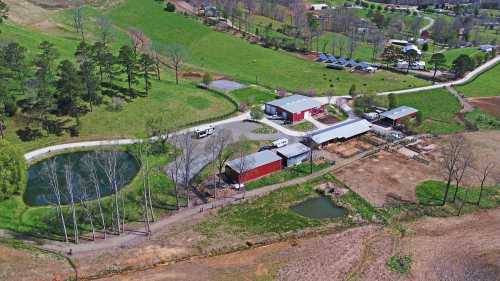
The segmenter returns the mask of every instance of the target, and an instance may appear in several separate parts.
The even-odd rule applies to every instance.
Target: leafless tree
[[[144,32],[136,28],[129,28],[128,32],[132,45],[135,54],[139,53],[137,52],[150,49],[150,41],[148,37],[146,36]]]
[[[120,208],[120,196],[118,188],[118,182],[117,159],[117,151],[112,151],[110,152],[102,152],[98,154],[99,164],[105,175],[107,180],[110,187],[114,192],[114,204],[113,202],[114,212],[113,219],[115,222],[115,231],[118,235],[123,232],[121,215]]]
[[[81,195],[79,197],[80,206],[82,207],[85,212],[86,215],[91,227],[92,235],[92,240],[95,241],[96,239],[96,233],[94,223],[92,208],[92,202],[89,200],[93,199],[89,196],[88,188],[87,184],[82,182],[80,187],[80,191]]]
[[[480,206],[480,203],[482,198],[484,186],[485,183],[489,177],[491,172],[495,168],[495,164],[494,162],[490,160],[486,160],[476,164],[476,169],[480,172],[478,178],[479,176],[480,184],[480,191],[478,199],[476,203],[477,206]]]
[[[233,139],[231,131],[226,129],[221,129],[214,134],[209,140],[206,147],[208,153],[209,153],[214,173],[213,178],[214,194],[214,198],[216,198],[217,189],[221,182],[221,176],[223,167],[224,168],[225,164],[232,154],[231,149],[227,148],[232,142]]]
[[[94,154],[87,154],[83,159],[83,163],[90,181],[94,187],[94,191],[96,195],[96,199],[100,218],[102,227],[103,234],[105,240],[107,237],[107,233],[105,217],[104,212],[102,206],[102,201],[101,192],[102,194],[100,183],[98,176],[97,171],[95,164],[98,161]]]
[[[174,185],[174,189],[176,201],[176,207],[178,211],[180,208],[179,192],[178,191],[179,180],[180,172],[182,164],[182,158],[180,154],[178,153],[174,153],[174,158],[170,166],[168,167],[167,172],[169,173]],[[175,148],[176,147],[180,147],[180,140],[178,136],[174,136],[171,141]]]
[[[108,44],[112,39],[112,25],[110,21],[105,17],[102,16],[97,19],[96,24],[97,24],[100,41],[104,46],[107,46]]]
[[[463,177],[467,171],[471,166],[473,161],[473,154],[471,149],[468,145],[464,145],[458,159],[458,164],[454,174],[455,184],[456,184],[453,198],[453,202],[456,202],[457,195],[460,183],[462,182]],[[464,200],[466,200],[465,197]]]
[[[59,181],[57,173],[57,164],[55,159],[48,159],[44,164],[43,170],[43,174],[47,177],[50,188],[54,197],[56,206],[57,214],[60,220],[64,235],[65,242],[69,242],[66,224],[62,207],[62,198],[61,191],[59,185]]]
[[[460,158],[463,152],[466,141],[463,137],[458,135],[453,135],[455,136],[451,136],[447,143],[444,145],[442,155],[443,155],[443,159],[441,163],[441,167],[446,181],[446,188],[444,196],[441,205],[445,205],[447,200],[450,186],[455,174],[459,168],[460,162]]]
[[[82,42],[83,41],[85,41],[84,30],[84,22],[83,5],[81,5],[73,10],[73,23],[75,30],[78,34],[80,34]]]
[[[76,199],[74,191],[75,191],[73,185],[73,173],[71,164],[68,162],[64,164],[65,182],[66,191],[67,191],[69,198],[70,209],[72,214],[73,229],[74,243],[78,244],[79,242],[79,235],[78,222],[76,212],[75,199]]]
[[[190,182],[193,164],[196,156],[194,154],[195,144],[192,138],[192,134],[188,133],[183,134],[179,135],[179,140],[178,144],[180,145],[182,161],[181,172],[182,170],[182,184],[186,190],[187,202],[189,208],[189,198]]]
[[[182,45],[178,44],[172,44],[166,47],[166,54],[169,60],[168,66],[174,70],[175,72],[176,80],[176,84],[179,84],[179,71],[187,58],[187,54],[186,47]]]
[[[244,175],[250,168],[255,160],[250,157],[247,157],[248,152],[249,154],[250,148],[250,144],[248,139],[243,135],[241,135],[238,142],[236,144],[236,155],[238,156],[237,167],[239,175],[238,180],[238,185],[240,189],[241,187],[242,182],[242,178]]]
[[[161,80],[161,70],[162,58],[161,53],[162,55],[162,50],[166,48],[162,45],[158,43],[154,43],[154,41],[152,45],[151,46],[150,53],[151,59],[152,57],[155,63],[155,68],[156,76],[157,80]]]

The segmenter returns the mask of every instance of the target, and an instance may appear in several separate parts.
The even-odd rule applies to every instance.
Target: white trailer
[[[206,137],[213,134],[215,131],[215,127],[212,125],[207,125],[205,126],[196,128],[194,132],[196,137],[198,139]]]

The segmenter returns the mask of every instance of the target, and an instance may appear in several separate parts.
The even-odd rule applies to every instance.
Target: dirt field
[[[470,99],[470,103],[475,106],[479,108],[483,111],[488,113],[499,118],[500,118],[500,96],[496,96],[498,97],[492,97],[476,98]]]
[[[321,122],[322,123],[330,125],[330,124],[334,124],[340,121],[340,120],[333,116],[329,114],[327,114],[317,119],[317,121]]]
[[[0,244],[0,280],[11,281],[22,281],[45,280],[60,281],[65,280],[65,277],[72,276],[73,271],[67,261],[52,255],[40,252],[36,250],[18,249],[13,248]]]
[[[167,266],[161,266],[150,270],[111,277],[103,280],[184,280],[188,281],[207,280],[299,280],[303,281],[368,280],[388,281],[401,280],[415,281],[434,280],[473,281],[471,280],[496,281],[500,275],[500,236],[498,236],[498,225],[500,225],[500,210],[491,210],[461,217],[443,218],[425,218],[407,225],[409,235],[401,239],[388,231],[375,226],[368,226],[351,229],[340,233],[295,241],[275,243],[271,245],[210,258],[196,259]],[[406,275],[400,275],[391,271],[385,264],[391,255],[412,255],[412,271]]]
[[[426,165],[414,160],[409,160],[397,153],[390,153],[385,151],[381,151],[375,155],[366,159],[356,162],[349,166],[335,173],[336,177],[362,196],[375,206],[380,207],[392,201],[394,197],[414,202],[416,200],[415,195],[415,188],[421,182],[427,180],[440,178],[436,170],[437,163]]]

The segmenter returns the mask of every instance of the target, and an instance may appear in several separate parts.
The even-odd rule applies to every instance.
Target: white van
[[[209,125],[201,127],[195,129],[195,135],[198,139],[206,137],[213,134],[215,130],[215,127],[212,125]]]
[[[288,145],[289,141],[287,138],[281,138],[283,139],[279,139],[273,142],[272,141],[273,146],[277,147],[275,148],[280,148],[285,146]]]

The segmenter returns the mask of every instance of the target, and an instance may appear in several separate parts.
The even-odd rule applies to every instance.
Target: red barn
[[[291,96],[272,101],[265,104],[265,110],[266,114],[271,115],[277,115],[282,117],[282,118],[291,122],[297,122],[303,120],[306,114],[309,114],[313,116],[324,112],[324,107],[325,105],[312,98],[300,95],[293,95]]]
[[[264,151],[245,156],[241,159],[239,158],[228,162],[225,167],[225,175],[233,181],[238,183],[242,183],[256,179],[267,175],[274,172],[278,171],[282,169],[282,158],[273,152],[268,150]]]

